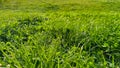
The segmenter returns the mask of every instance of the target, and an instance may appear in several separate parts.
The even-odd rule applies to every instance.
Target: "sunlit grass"
[[[9,0],[4,2],[2,6],[0,8],[0,58],[0,67],[23,68],[119,68],[120,66],[120,52],[119,48],[120,44],[120,17],[119,8],[119,2],[108,2],[107,0],[101,1],[103,0],[86,0],[59,0],[61,1],[55,0],[34,0],[36,1],[30,0],[21,0],[11,1]]]

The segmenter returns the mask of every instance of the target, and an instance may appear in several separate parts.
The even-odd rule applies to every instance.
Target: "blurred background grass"
[[[80,11],[86,10],[93,11],[118,11],[118,13],[120,9],[119,4],[120,4],[119,0],[58,0],[60,1],[56,0],[13,0],[15,1],[7,0],[0,0],[0,9],[14,10],[27,11],[44,11],[42,12],[49,11],[77,11],[75,10]]]

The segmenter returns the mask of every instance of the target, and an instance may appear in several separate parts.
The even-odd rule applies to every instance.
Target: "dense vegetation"
[[[9,64],[11,68],[119,68],[120,66],[120,12],[119,14],[120,8],[120,4],[119,0],[114,1],[102,0],[59,0],[61,1],[55,0],[18,0],[14,1],[6,0],[0,0],[0,67],[5,67]]]

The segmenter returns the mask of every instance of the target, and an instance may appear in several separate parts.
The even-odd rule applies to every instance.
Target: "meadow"
[[[0,68],[2,67],[11,68],[120,68],[120,1],[118,0],[16,0],[12,1],[8,0],[0,0]]]

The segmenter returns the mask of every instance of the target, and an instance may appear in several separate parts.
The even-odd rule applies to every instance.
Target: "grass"
[[[0,10],[0,63],[0,67],[5,67],[8,65],[12,68],[66,68],[119,68],[120,66],[120,58],[119,60],[120,54],[120,25],[119,21],[120,23],[119,17],[120,19],[119,6],[120,2],[119,1],[111,1],[103,0],[105,1],[99,0],[100,1],[94,0],[86,0],[88,1],[82,0],[63,0],[59,1],[55,0],[37,0],[33,1],[23,0],[11,1],[7,0],[1,1]]]

